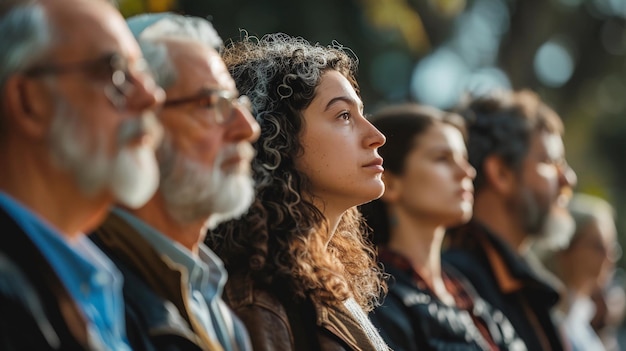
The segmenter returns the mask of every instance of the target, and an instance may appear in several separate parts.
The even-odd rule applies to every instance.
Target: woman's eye
[[[454,156],[451,154],[449,154],[445,153],[447,154],[443,154],[439,155],[436,159],[439,161],[444,162],[454,162]]]
[[[347,121],[351,119],[351,114],[347,111],[344,112],[339,115],[339,119],[340,118]]]

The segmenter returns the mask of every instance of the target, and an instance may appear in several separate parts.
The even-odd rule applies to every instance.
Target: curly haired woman
[[[385,289],[381,270],[377,267],[373,249],[365,239],[364,224],[356,206],[380,197],[384,190],[382,160],[376,150],[385,143],[385,137],[365,119],[355,75],[358,61],[338,44],[326,47],[280,33],[257,38],[248,37],[225,48],[223,57],[241,93],[250,97],[257,120],[261,127],[261,135],[256,144],[257,155],[252,165],[256,184],[256,200],[243,218],[223,224],[208,234],[207,241],[223,259],[229,271],[229,280],[224,292],[224,298],[247,326],[255,350],[389,350],[367,317],[367,312],[374,308]]]

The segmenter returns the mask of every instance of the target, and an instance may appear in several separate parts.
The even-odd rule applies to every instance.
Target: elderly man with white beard
[[[143,207],[133,210],[120,206],[113,209],[111,215],[92,236],[95,243],[108,254],[124,274],[125,280],[124,288],[129,340],[132,347],[138,350],[250,350],[248,335],[243,325],[224,303],[221,296],[227,277],[223,262],[203,243],[207,230],[225,220],[238,217],[248,209],[254,196],[250,165],[254,153],[251,143],[258,138],[260,130],[250,111],[250,103],[246,96],[240,96],[233,81],[216,49],[221,47],[222,41],[209,22],[201,18],[166,13],[140,15],[126,20],[139,41],[145,56],[154,72],[158,72],[157,83],[165,89],[167,97],[159,117],[164,127],[164,140],[157,152],[161,175],[159,188],[155,196]]]
[[[118,11],[105,0],[1,0],[0,6],[0,350],[130,350],[125,336],[121,274],[112,263],[84,234],[92,230],[103,220],[114,201],[131,207],[143,205],[154,193],[158,184],[158,170],[154,150],[160,138],[161,128],[152,111],[163,102],[164,94],[148,73],[140,49]]]

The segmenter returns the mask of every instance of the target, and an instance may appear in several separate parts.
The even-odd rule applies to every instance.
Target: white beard
[[[242,172],[238,170],[231,172],[222,171],[222,163],[227,160],[235,154],[253,152],[250,144],[233,144],[221,149],[213,165],[209,167],[190,159],[175,150],[170,141],[166,140],[160,147],[158,151],[161,168],[161,175],[160,190],[164,198],[170,214],[179,222],[186,223],[204,219],[208,227],[213,228],[221,222],[239,217],[245,213],[254,199],[254,183],[249,172]]]
[[[134,149],[125,148],[120,151],[114,162],[110,185],[114,195],[120,203],[131,208],[138,208],[144,205],[153,195],[158,188],[159,182],[159,172],[154,149],[145,145]]]
[[[122,204],[134,208],[142,206],[152,197],[158,186],[158,169],[153,147],[145,145],[133,148],[126,146],[132,136],[148,127],[147,132],[153,135],[155,140],[159,139],[160,125],[151,120],[146,123],[145,119],[155,119],[153,115],[144,115],[139,118],[134,118],[124,121],[118,130],[116,155],[110,156],[106,155],[110,142],[102,132],[98,132],[95,136],[91,135],[85,124],[84,119],[77,115],[66,102],[61,100],[58,104],[49,135],[50,148],[53,160],[60,167],[73,175],[80,189],[86,196],[95,197],[103,191],[110,191],[116,200]]]

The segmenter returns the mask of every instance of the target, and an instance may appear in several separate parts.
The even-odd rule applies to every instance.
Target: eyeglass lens
[[[150,75],[146,62],[143,60],[138,60],[131,66],[126,59],[118,55],[114,55],[111,57],[110,64],[112,73],[111,76],[111,84],[105,87],[105,93],[113,105],[119,108],[125,107],[128,97],[130,97],[137,83],[142,80],[148,79]],[[133,73],[129,72],[132,67]]]
[[[232,120],[235,114],[235,108],[239,107],[243,109],[247,112],[251,112],[251,104],[248,96],[242,95],[236,98],[234,97],[228,97],[220,94],[216,106],[218,112],[216,118],[215,122],[218,124],[224,124]]]

